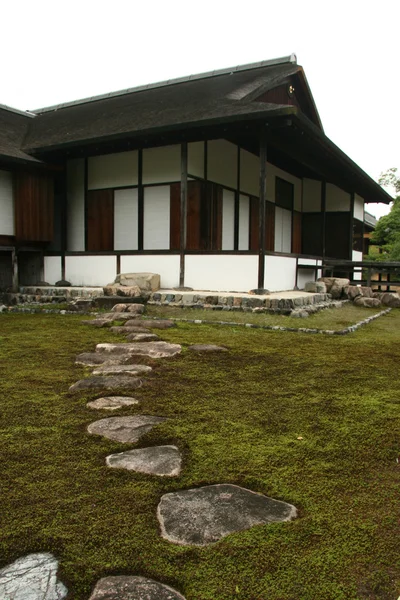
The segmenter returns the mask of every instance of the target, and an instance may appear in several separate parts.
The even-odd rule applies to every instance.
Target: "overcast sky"
[[[243,2],[231,0],[68,0],[63,2],[54,0],[1,0],[2,33],[0,39],[1,64],[0,102],[22,110],[32,109],[171,78],[288,55],[294,52],[305,71],[327,135],[373,178],[378,179],[381,172],[391,167],[399,167],[400,122],[397,113],[400,97],[398,29],[400,13],[400,0],[274,0],[247,0]],[[369,205],[369,211],[378,216],[388,211],[385,205]]]

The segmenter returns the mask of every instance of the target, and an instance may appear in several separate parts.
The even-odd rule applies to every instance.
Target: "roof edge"
[[[34,116],[48,112],[56,111],[65,108],[125,95],[136,92],[160,88],[201,79],[205,79],[222,75],[260,68],[267,66],[274,66],[282,64],[297,64],[297,57],[293,52],[291,55],[274,59],[266,60],[248,64],[201,73],[162,81],[130,88],[118,91],[85,98],[73,101],[41,108],[30,111]]]
[[[8,112],[10,112],[21,115],[31,118],[36,118],[34,117],[38,116],[31,111],[24,111],[8,106],[9,105],[0,104],[0,110],[4,110]]]

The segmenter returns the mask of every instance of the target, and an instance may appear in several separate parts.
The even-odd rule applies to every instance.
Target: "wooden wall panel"
[[[302,213],[302,253],[317,256],[322,256],[323,251],[322,244],[322,239],[323,217],[322,213],[318,212],[319,213]]]
[[[259,236],[259,199],[255,197],[250,197],[250,216],[249,239],[249,248],[251,251],[258,252]]]
[[[294,253],[301,254],[302,250],[302,215],[300,212],[294,211],[293,214],[292,237],[292,252]]]
[[[87,250],[90,252],[109,251],[114,249],[114,194],[113,190],[100,190],[96,191],[89,191],[87,195]]]
[[[346,212],[340,212],[334,213],[330,212],[326,214],[326,243],[326,249],[325,253],[326,257],[331,258],[349,259],[351,250],[350,247],[350,213]]]
[[[181,187],[180,183],[175,183],[170,186],[170,250],[180,250],[180,199]]]
[[[272,203],[266,201],[266,220],[265,225],[266,223],[265,240],[265,251],[274,251],[275,231],[275,205]]]
[[[201,228],[201,220],[202,190],[203,184],[199,181],[188,181],[187,206],[187,229],[186,250],[200,250]]]
[[[15,224],[16,240],[19,242],[49,242],[53,241],[54,217],[54,182],[52,177],[45,174],[17,173],[15,177]]]

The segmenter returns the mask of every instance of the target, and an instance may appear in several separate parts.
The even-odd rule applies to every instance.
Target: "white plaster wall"
[[[66,280],[70,282],[74,286],[104,286],[114,281],[116,276],[116,256],[66,256],[65,263],[65,272]]]
[[[275,177],[277,176],[293,184],[294,186],[294,210],[301,211],[302,187],[302,180],[279,168],[267,162],[267,180],[266,185],[267,199],[271,202],[275,202]]]
[[[239,229],[238,250],[249,250],[249,232],[250,212],[250,208],[249,197],[240,194],[239,203]]]
[[[138,249],[138,192],[137,188],[115,190],[114,195],[114,250],[134,250]]]
[[[304,289],[306,283],[310,281],[315,281],[316,279],[316,272],[312,270],[303,270],[299,269],[298,272],[298,278],[297,285],[299,289]]]
[[[361,221],[364,221],[364,199],[360,196],[356,194],[355,193],[354,206],[354,210],[353,217]]]
[[[13,188],[13,184],[12,173],[5,171],[0,171],[0,235],[15,235],[14,211]]]
[[[167,250],[170,246],[170,186],[157,186],[144,189],[144,212],[143,235],[143,249],[148,250],[158,249]]]
[[[138,184],[138,151],[131,151],[98,156],[88,158],[88,189],[99,189],[112,188],[135,185]]]
[[[296,280],[296,259],[289,257],[281,257],[269,255],[265,257],[265,268],[264,287],[272,292],[277,291],[286,291],[293,290]]]
[[[245,292],[257,287],[258,273],[258,256],[228,255],[224,256],[218,255],[186,255],[185,260],[185,285],[198,290],[231,291]]]
[[[148,272],[160,274],[160,280],[161,288],[171,288],[179,286],[180,268],[180,255],[121,255],[121,273],[129,273]]]
[[[234,250],[234,234],[235,212],[235,194],[232,190],[223,189],[223,196],[222,201],[223,205],[222,214],[222,250]]]
[[[363,253],[359,251],[354,251],[353,249],[352,254],[352,261],[362,261],[363,259]],[[354,272],[354,280],[362,280],[362,273],[360,270],[359,272],[355,271]]]
[[[181,180],[181,145],[171,145],[167,146],[147,149],[143,150],[143,184],[172,182],[176,182]]]
[[[292,239],[292,215],[291,211],[282,208],[276,205],[275,210],[275,225],[274,248],[274,252],[281,252],[290,253],[292,244],[291,237]]]
[[[84,212],[84,186],[85,172],[84,159],[75,159],[67,162],[67,249],[70,251],[85,251]]]
[[[326,212],[333,212],[350,211],[351,195],[340,188],[332,184],[328,183],[326,186]]]
[[[245,192],[255,197],[259,197],[260,160],[259,157],[245,150],[241,149],[240,152],[240,191]]]
[[[61,256],[44,256],[44,280],[51,285],[53,285],[62,278],[62,273]]]
[[[320,264],[320,262],[315,259],[298,258],[298,265],[301,266],[306,265],[310,265],[312,266]]]
[[[237,185],[237,162],[238,150],[237,146],[225,140],[213,140],[208,142],[208,148],[207,161],[208,159],[207,176],[208,180],[217,183],[236,189]]]
[[[188,144],[188,173],[193,176],[197,177],[204,178],[204,142],[193,142]]]
[[[322,185],[321,181],[305,178],[303,180],[303,203],[302,208],[303,212],[321,212],[321,203]]]

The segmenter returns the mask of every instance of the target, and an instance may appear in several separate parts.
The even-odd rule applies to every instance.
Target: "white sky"
[[[373,178],[377,179],[381,172],[391,167],[400,167],[399,153],[400,123],[397,114],[400,96],[398,25],[400,14],[399,0],[260,0],[118,0],[34,0],[0,0],[2,31],[0,39],[1,72],[0,81],[0,102],[23,110],[32,109],[171,78],[283,56],[295,53],[306,74],[327,135]],[[368,210],[378,217],[389,211],[387,205],[369,205]]]

